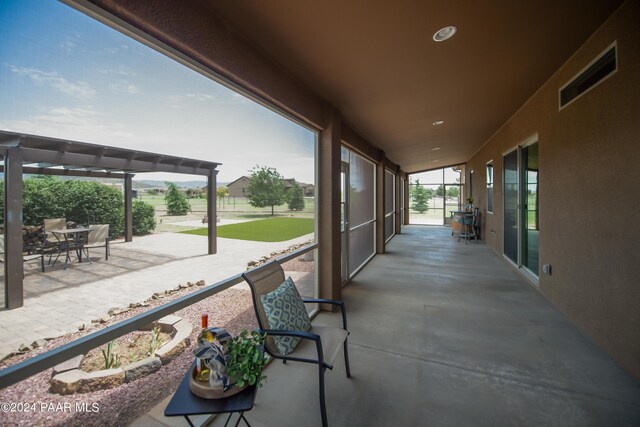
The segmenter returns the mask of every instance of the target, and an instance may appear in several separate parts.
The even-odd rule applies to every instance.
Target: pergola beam
[[[120,179],[124,179],[125,174],[120,172],[108,172],[110,171],[103,172],[99,170],[93,171],[65,169],[56,169],[41,167],[23,166],[23,174],[32,174],[49,175],[60,176],[83,177],[107,178]],[[0,166],[0,173],[4,173],[4,166]]]
[[[60,152],[22,147],[23,155],[24,160],[30,162],[48,162],[83,167],[95,167],[103,169],[134,170],[138,172],[163,172],[183,174],[202,175],[208,176],[210,169],[162,163],[157,163],[139,160],[133,160],[108,157],[104,156],[100,157],[93,155],[68,152]]]
[[[5,219],[5,234],[0,238],[4,239],[5,303],[7,308],[17,308],[23,306],[22,211],[22,184],[23,174],[33,174],[124,179],[125,225],[124,229],[125,241],[132,241],[133,228],[132,213],[132,179],[135,172],[163,172],[206,176],[208,181],[208,254],[215,254],[217,250],[216,176],[218,163],[139,151],[16,133],[4,131],[0,131],[0,155],[4,160],[4,166],[0,165],[0,173],[4,173]]]

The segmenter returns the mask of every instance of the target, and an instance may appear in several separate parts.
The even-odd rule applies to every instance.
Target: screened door
[[[518,150],[516,149],[503,157],[504,177],[504,184],[503,188],[504,194],[504,218],[503,247],[504,255],[517,265],[518,263],[518,211],[519,207],[518,200],[518,191],[519,187],[518,172]]]

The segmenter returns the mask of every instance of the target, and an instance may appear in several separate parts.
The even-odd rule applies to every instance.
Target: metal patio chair
[[[93,225],[89,225],[90,230],[87,241],[82,247],[86,250],[86,255],[88,260],[90,260],[89,253],[89,248],[96,248],[105,247],[105,260],[108,260],[109,254],[109,224],[95,224]]]
[[[282,359],[285,364],[288,360],[307,363],[317,364],[319,371],[319,387],[321,416],[323,427],[328,425],[325,400],[324,374],[326,369],[332,369],[334,361],[338,355],[342,346],[343,350],[347,377],[351,377],[348,353],[347,338],[348,334],[345,306],[342,301],[321,299],[301,298],[306,303],[322,303],[336,305],[341,309],[343,327],[313,326],[309,331],[291,330],[276,330],[270,328],[262,302],[261,296],[270,293],[278,288],[285,280],[284,270],[276,260],[242,274],[251,289],[255,310],[261,334],[266,332],[265,349],[273,358]],[[301,339],[294,351],[288,354],[281,354],[273,338],[278,337],[297,337]]]

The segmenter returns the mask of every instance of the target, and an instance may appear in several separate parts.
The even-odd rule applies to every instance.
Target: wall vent
[[[593,88],[617,71],[617,49],[616,41],[610,46],[560,89],[559,94],[559,108],[561,109]]]

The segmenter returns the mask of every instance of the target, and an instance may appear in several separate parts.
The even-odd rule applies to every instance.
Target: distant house
[[[229,192],[229,196],[240,197],[246,197],[248,194],[248,189],[250,178],[246,176],[243,176],[228,184],[227,187]],[[304,194],[307,197],[312,197],[314,194],[314,184],[307,184],[295,181],[295,179],[283,179],[282,181],[284,185],[287,190],[292,187],[294,183],[296,183],[303,188]]]
[[[250,179],[246,176],[241,176],[241,177],[232,182],[227,185],[228,191],[228,196],[239,197],[246,197],[248,194],[248,188]]]

